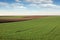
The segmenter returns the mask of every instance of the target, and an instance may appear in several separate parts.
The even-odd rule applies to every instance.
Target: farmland
[[[46,17],[35,19],[30,20],[26,21],[18,22],[4,23],[0,23],[0,40],[60,40],[60,16],[52,16],[50,17]],[[15,17],[14,16],[14,18],[15,18]],[[18,16],[18,18],[19,18],[19,17]]]

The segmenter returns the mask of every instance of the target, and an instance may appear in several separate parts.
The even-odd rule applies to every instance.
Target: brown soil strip
[[[23,18],[12,18],[4,19],[0,19],[0,23],[4,23],[13,22],[24,21],[30,20],[43,17],[45,16],[27,16]]]

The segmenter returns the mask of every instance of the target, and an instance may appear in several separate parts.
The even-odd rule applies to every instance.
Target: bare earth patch
[[[11,18],[3,19],[5,18],[1,19],[0,17],[0,23],[2,23],[13,22],[24,21],[30,20],[38,18],[44,17],[46,16],[26,16],[23,18]]]

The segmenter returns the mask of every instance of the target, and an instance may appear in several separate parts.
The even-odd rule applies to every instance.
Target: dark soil
[[[13,22],[24,21],[30,20],[43,17],[45,16],[26,16],[23,18],[12,18],[4,19],[0,19],[0,23],[4,23]]]

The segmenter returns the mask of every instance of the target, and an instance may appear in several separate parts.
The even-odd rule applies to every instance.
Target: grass
[[[0,40],[60,40],[60,16],[55,16],[57,17],[48,17],[36,19],[31,20],[22,22],[16,22],[8,23],[4,23],[0,24]]]

